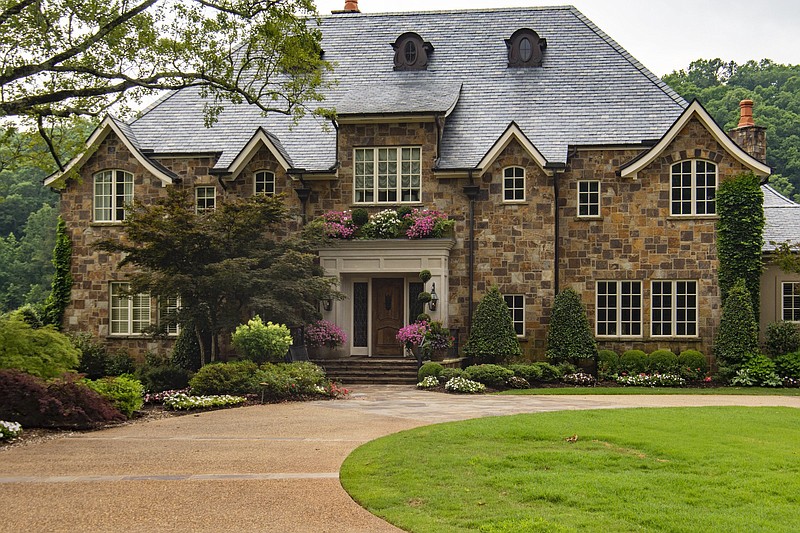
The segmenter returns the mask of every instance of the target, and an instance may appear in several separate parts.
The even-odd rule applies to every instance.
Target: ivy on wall
[[[55,268],[50,295],[45,302],[44,311],[44,322],[55,326],[60,329],[62,324],[63,316],[71,298],[71,291],[73,280],[71,274],[72,244],[64,220],[59,216],[57,224],[56,237],[56,242],[53,252],[53,264]]]

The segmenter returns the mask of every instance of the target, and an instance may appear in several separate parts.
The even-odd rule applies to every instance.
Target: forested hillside
[[[687,69],[664,76],[664,80],[688,101],[698,99],[714,118],[726,131],[737,126],[739,115],[738,103],[744,99],[751,99],[755,101],[754,116],[756,124],[767,128],[767,162],[774,170],[769,183],[788,196],[800,201],[800,65],[788,65],[778,64],[766,59],[759,61],[749,61],[741,65],[719,59],[707,60],[701,59],[691,63]]]

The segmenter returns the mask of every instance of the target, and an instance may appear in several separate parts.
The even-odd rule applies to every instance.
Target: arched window
[[[536,32],[525,27],[514,32],[510,38],[505,40],[508,50],[508,67],[537,67],[541,66],[543,58],[543,53],[547,46],[546,39],[540,38]]]
[[[717,166],[709,161],[692,159],[681,161],[672,165],[671,170],[671,215],[676,216],[709,215],[717,214],[715,202],[717,183]]]
[[[125,217],[125,206],[133,202],[133,174],[122,170],[104,170],[94,175],[93,194],[93,210],[95,222],[122,222]]]
[[[504,169],[503,176],[503,197],[504,201],[521,201],[525,200],[525,169],[521,167],[508,167]]]
[[[263,194],[271,196],[276,193],[275,184],[275,173],[268,171],[257,171],[254,176],[254,194]]]

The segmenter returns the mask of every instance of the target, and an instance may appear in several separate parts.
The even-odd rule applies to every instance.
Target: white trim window
[[[517,336],[524,336],[525,332],[525,295],[504,295],[504,300],[508,307],[511,314],[513,326]]]
[[[120,222],[125,220],[125,207],[133,201],[133,174],[122,170],[105,170],[94,175],[93,194],[93,214],[95,222]]]
[[[578,217],[600,217],[600,182],[595,180],[582,180],[578,182]]]
[[[421,147],[398,147],[396,148],[358,148],[354,150],[354,203],[416,203],[421,201]]]
[[[179,325],[174,320],[174,315],[180,307],[180,298],[177,296],[172,296],[159,301],[158,313],[159,317],[159,324],[164,326],[164,332],[170,336],[179,334],[180,330]]]
[[[201,186],[195,188],[195,210],[197,214],[203,214],[215,210],[216,206],[216,188],[213,186]]]
[[[126,294],[130,287],[129,283],[123,282],[111,282],[110,287],[110,335],[126,335],[139,334],[151,324],[150,312],[150,294],[143,293],[131,295]]]
[[[503,172],[503,200],[506,202],[525,201],[525,169],[521,167],[506,167]]]
[[[800,322],[800,282],[782,282],[782,319],[786,321]]]
[[[680,280],[682,281],[651,281],[651,336],[655,337],[672,336],[697,336],[698,297],[697,292],[697,281]]]
[[[276,193],[275,184],[276,186],[275,174],[270,171],[259,171],[254,174],[254,194],[264,194],[272,197]]]
[[[596,281],[596,336],[621,336],[640,337],[642,333],[642,281]]]
[[[671,165],[671,215],[678,216],[716,215],[716,205],[715,201],[717,185],[717,166],[713,163],[703,160],[685,160]]]

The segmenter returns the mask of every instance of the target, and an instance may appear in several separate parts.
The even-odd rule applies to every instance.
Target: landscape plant
[[[596,379],[592,375],[582,372],[575,372],[577,373],[565,374],[562,378],[563,383],[579,386],[594,386],[596,383]]]
[[[434,362],[425,362],[418,370],[418,380],[421,381],[428,377],[433,377],[437,378],[443,373],[444,367],[440,363]]]
[[[765,333],[765,343],[764,347],[767,355],[774,357],[794,352],[800,351],[800,327],[797,323],[786,321],[780,321],[768,324]]]
[[[652,352],[648,355],[646,362],[646,371],[653,373],[677,373],[679,370],[679,365],[678,358],[672,351],[664,349],[660,349]]]
[[[238,326],[232,336],[232,344],[240,355],[257,363],[263,363],[269,361],[275,362],[283,360],[289,348],[293,342],[290,331],[285,325],[268,322],[264,324],[260,317],[257,315],[245,324]]]
[[[77,368],[78,372],[90,379],[97,379],[107,376],[118,376],[124,374],[133,374],[136,370],[136,365],[134,360],[126,350],[119,350],[113,353],[109,353],[104,344],[90,334],[85,332],[70,336],[70,340],[75,348],[80,351],[80,362]]]
[[[195,372],[201,367],[201,351],[199,341],[195,329],[194,324],[190,323],[181,328],[176,339],[171,356],[171,360],[174,365],[190,372]],[[201,339],[207,335],[200,335]]]
[[[319,320],[305,327],[305,340],[307,345],[311,347],[320,347],[324,346],[329,348],[333,348],[343,345],[347,342],[347,337],[344,331],[334,323],[326,320]]]
[[[758,337],[758,326],[753,312],[751,296],[743,278],[739,278],[730,290],[723,307],[720,322],[714,344],[714,355],[719,365],[737,369],[746,362],[755,353],[759,352]]]
[[[417,388],[424,389],[429,389],[439,387],[440,383],[437,377],[429,375],[425,377],[417,383]]]
[[[686,385],[686,380],[678,374],[674,373],[668,373],[662,374],[658,373],[646,374],[642,373],[638,374],[621,375],[616,378],[616,382],[621,385],[627,386],[668,387],[681,387]]]
[[[395,210],[391,209],[387,209],[376,213],[370,216],[369,221],[362,229],[365,237],[379,239],[393,239],[399,236],[399,232],[402,225],[402,222]]]
[[[542,380],[542,369],[540,366],[533,364],[523,364],[519,363],[509,365],[508,368],[513,372],[515,377],[526,380],[529,384],[533,384]]]
[[[192,396],[181,393],[177,393],[164,398],[163,403],[164,407],[171,410],[187,410],[226,407],[238,405],[245,403],[246,397],[227,395],[197,396]]]
[[[472,327],[463,353],[479,362],[494,363],[521,356],[521,350],[508,306],[504,300],[497,286],[492,286],[477,305],[472,321]]]
[[[261,366],[258,373],[258,390],[267,398],[273,400],[282,400],[318,394],[324,394],[329,383],[322,368],[312,362],[295,362],[293,363],[267,363]]]
[[[65,222],[60,215],[57,220],[56,237],[56,242],[53,252],[52,263],[55,269],[52,280],[51,291],[45,302],[43,315],[45,323],[61,329],[64,313],[71,300],[71,292],[73,281],[71,273],[72,245]]]
[[[143,405],[144,388],[141,382],[126,376],[118,376],[116,377],[108,377],[96,380],[85,379],[81,382],[105,398],[118,410],[128,418],[132,418],[135,412],[139,410]]]
[[[463,373],[463,377],[470,380],[475,381],[496,389],[504,388],[508,379],[514,376],[514,372],[511,370],[502,366],[494,364],[481,364],[467,367]]]
[[[73,346],[68,337],[58,331],[52,326],[46,326],[39,328],[33,328],[18,316],[12,315],[0,315],[0,369],[17,369],[42,378],[49,379],[78,368],[80,352]]]
[[[3,420],[0,420],[0,441],[5,440],[10,440],[15,438],[21,435],[23,430],[21,424],[15,422],[11,422]]]
[[[470,380],[464,377],[455,377],[445,382],[445,389],[447,392],[467,394],[485,393],[485,384]]]
[[[619,373],[637,374],[645,372],[647,367],[647,354],[640,350],[633,349],[625,351],[620,358],[619,365]]]
[[[774,362],[776,367],[776,371],[780,377],[785,379],[800,380],[800,351],[797,351],[785,354],[775,357]]]
[[[597,348],[580,295],[573,288],[566,288],[557,294],[553,301],[550,322],[547,332],[547,343],[546,354],[549,360],[554,363],[568,362],[576,364],[583,359],[595,359],[597,355]]]
[[[681,375],[688,380],[694,381],[703,379],[706,375],[708,371],[708,364],[705,356],[699,350],[683,350],[678,357],[678,362]]]
[[[619,365],[619,356],[614,350],[599,350],[597,362],[598,378],[602,380],[610,379],[617,374]]]
[[[768,357],[762,354],[754,354],[745,361],[738,369],[736,373],[731,380],[730,384],[736,386],[751,386],[778,387],[782,385],[782,381],[776,371],[777,369],[775,363]]]
[[[447,214],[434,210],[413,208],[411,212],[403,217],[410,223],[406,236],[410,239],[419,239],[428,237],[437,238],[443,237],[454,227],[454,221],[449,219]]]
[[[189,385],[193,395],[218,395],[222,394],[235,395],[253,394],[259,392],[259,383],[258,366],[254,361],[247,360],[226,363],[220,362],[205,365],[190,379]]]

